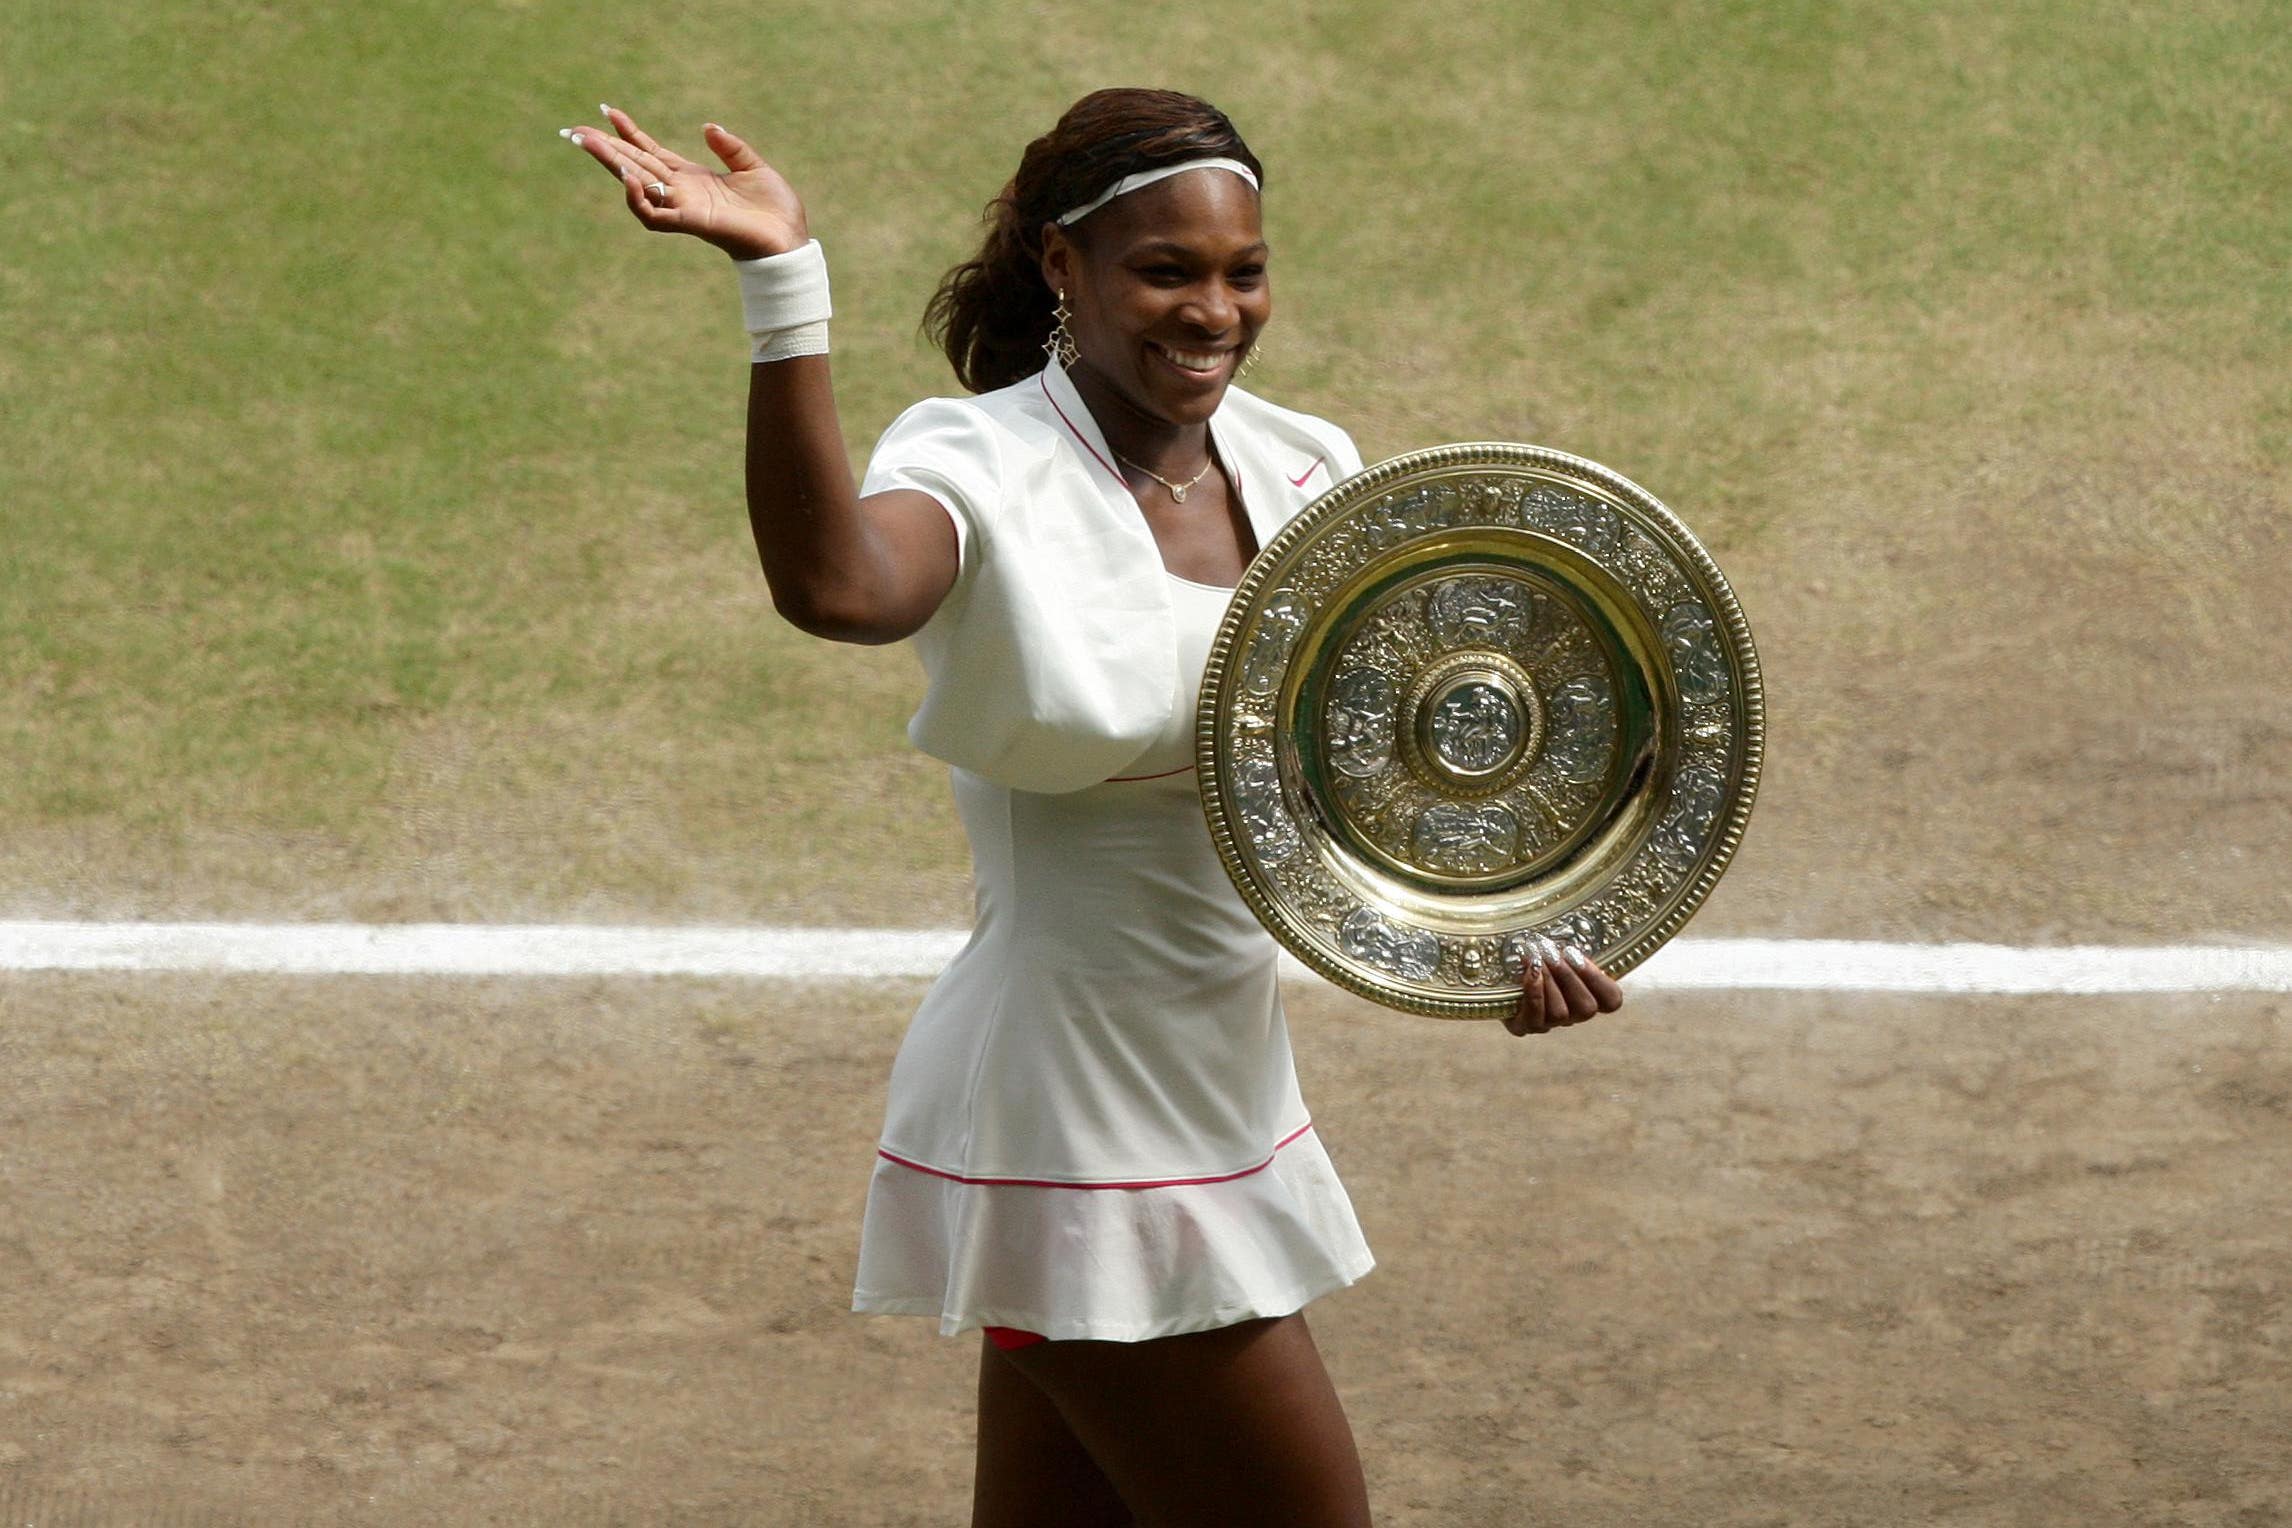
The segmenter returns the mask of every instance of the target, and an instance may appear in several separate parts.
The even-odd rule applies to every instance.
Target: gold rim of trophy
[[[1674,513],[1610,468],[1540,446],[1489,442],[1444,446],[1389,459],[1337,485],[1290,522],[1255,558],[1238,585],[1208,658],[1197,719],[1198,780],[1216,850],[1245,902],[1281,944],[1338,985],[1391,1007],[1447,1018],[1497,1017],[1515,1007],[1528,940],[1578,944],[1616,976],[1636,967],[1687,923],[1723,873],[1743,837],[1764,757],[1764,694],[1747,619],[1716,563]]]

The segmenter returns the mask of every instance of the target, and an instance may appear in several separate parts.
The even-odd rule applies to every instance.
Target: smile
[[[1216,373],[1234,352],[1230,349],[1198,351],[1182,350],[1155,342],[1148,342],[1151,348],[1178,369],[1197,375],[1206,376]]]

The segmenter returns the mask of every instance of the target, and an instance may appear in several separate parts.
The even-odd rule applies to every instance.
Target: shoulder
[[[967,430],[976,433],[1027,429],[1040,423],[1047,411],[1047,402],[1038,377],[1031,377],[1003,388],[976,395],[941,396],[925,398],[909,406],[886,428],[885,439],[934,428]]]
[[[893,420],[876,442],[861,484],[861,496],[901,489],[919,490],[939,500],[955,518],[967,568],[972,557],[975,538],[990,537],[1009,518],[1012,505],[1034,491],[1047,460],[1056,459],[1059,447],[1053,404],[1036,376],[975,396],[937,396],[914,403]]]
[[[1281,406],[1236,387],[1229,389],[1223,408],[1237,426],[1277,443],[1311,454],[1324,455],[1332,465],[1334,478],[1341,479],[1361,470],[1362,459],[1350,435],[1342,428],[1322,418]]]
[[[1043,432],[1048,405],[1037,380],[1030,378],[1005,388],[974,396],[945,396],[922,399],[902,411],[880,435],[871,458],[871,471],[912,465],[945,466],[956,460],[991,467],[1008,447],[1032,441]]]

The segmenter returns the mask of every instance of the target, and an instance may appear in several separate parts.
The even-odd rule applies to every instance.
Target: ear
[[[1081,263],[1080,251],[1064,228],[1054,221],[1043,224],[1041,235],[1041,275],[1054,293],[1071,293],[1077,285],[1076,277]]]

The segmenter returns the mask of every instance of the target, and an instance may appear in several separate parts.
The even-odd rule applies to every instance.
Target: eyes
[[[1131,268],[1148,285],[1165,289],[1178,289],[1192,284],[1199,278],[1193,269],[1173,261],[1153,261]],[[1250,260],[1228,269],[1225,273],[1226,284],[1238,290],[1248,291],[1257,289],[1265,283],[1266,264],[1261,260]]]

